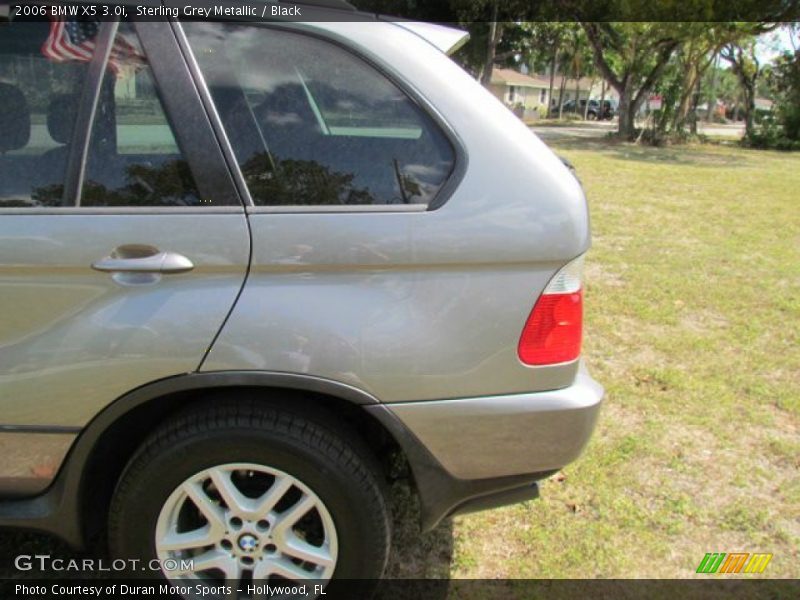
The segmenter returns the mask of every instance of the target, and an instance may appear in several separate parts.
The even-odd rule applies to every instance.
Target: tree
[[[745,113],[748,124],[748,132],[752,130],[753,107],[757,83],[761,70],[755,55],[755,36],[777,26],[769,22],[725,23],[682,22],[646,22],[606,23],[584,22],[583,26],[594,50],[596,64],[611,86],[615,88],[620,96],[619,117],[619,135],[627,140],[634,137],[634,118],[649,94],[658,86],[664,98],[656,129],[659,136],[669,131],[680,133],[689,125],[696,132],[695,108],[699,102],[702,78],[718,54],[728,61],[735,61],[732,70],[737,76],[743,89]]]
[[[595,62],[599,72],[619,94],[619,136],[625,139],[633,139],[635,135],[634,119],[636,114],[666,68],[673,54],[681,42],[679,24],[656,22],[647,23],[639,22],[611,23],[583,22],[582,26],[593,49]]]
[[[534,67],[536,63],[547,66],[549,77],[548,105],[552,105],[555,75],[560,69],[559,59],[562,55],[562,47],[565,43],[570,24],[559,22],[532,22],[523,24],[523,28],[530,38],[529,63]]]
[[[497,52],[497,46],[502,36],[503,23],[497,23],[498,7],[498,1],[495,0],[492,5],[492,16],[489,24],[489,31],[487,39],[486,55],[481,75],[481,84],[487,87],[490,83]]]
[[[793,52],[785,52],[777,58],[768,79],[769,84],[774,93],[777,115],[785,137],[794,141],[800,141],[800,48],[792,35],[790,39],[793,45]],[[796,25],[791,33],[800,32]]]
[[[466,68],[475,74],[484,86],[489,86],[494,66],[498,63],[521,58],[529,48],[529,37],[523,34],[523,21],[527,18],[535,18],[538,10],[538,4],[529,0],[449,0],[449,7],[454,20],[467,27],[472,39],[469,46],[461,56]]]
[[[576,110],[580,105],[578,101],[580,93],[580,79],[586,76],[594,75],[595,71],[593,68],[593,55],[587,41],[585,33],[582,27],[577,24],[570,24],[569,30],[570,34],[568,49],[569,58],[568,62],[569,68],[569,73],[574,80],[575,88]],[[583,118],[586,119],[588,115],[589,104],[587,96],[587,101],[584,106],[584,111]]]
[[[691,115],[690,125],[692,134],[697,132],[695,109],[699,100],[700,85],[704,74],[714,61],[721,48],[727,39],[726,32],[722,31],[713,24],[701,23],[691,23],[686,26],[690,29],[684,32],[685,41],[676,55],[680,71],[682,75],[680,94],[672,125],[672,129],[677,132],[682,132],[687,124]]]
[[[699,97],[697,93],[703,72],[713,59],[713,51],[706,42],[714,43],[726,36],[729,44],[737,43],[744,34],[756,35],[775,27],[777,23],[797,21],[799,0],[742,0],[726,3],[715,0],[684,0],[676,2],[638,4],[625,0],[561,0],[556,3],[539,0],[401,0],[353,0],[362,8],[376,12],[444,23],[459,23],[469,29],[473,41],[458,55],[461,63],[484,83],[490,83],[494,65],[504,61],[524,61],[527,53],[533,52],[524,34],[529,25],[526,21],[539,21],[543,30],[550,24],[567,28],[577,22],[584,28],[598,72],[619,95],[619,134],[628,140],[635,136],[634,117],[672,62],[677,52],[684,49],[679,58],[684,61],[683,79],[678,97],[677,128],[683,127]],[[557,65],[565,76],[573,49],[562,36],[554,35],[545,46],[549,51],[551,78],[555,75]],[[742,72],[747,72],[749,65],[744,60]],[[709,23],[698,23],[698,18],[705,18]],[[716,37],[709,37],[706,30],[712,31]]]
[[[741,103],[741,91],[736,77],[729,68],[715,67],[708,78],[713,77],[713,95],[710,90],[706,92],[706,95],[722,101],[726,107],[734,113],[738,113],[738,107]],[[710,87],[712,82],[708,81],[705,85]],[[737,117],[733,114],[733,118]]]
[[[728,43],[749,35],[749,31],[725,24],[697,22],[693,23],[677,24],[676,37],[681,41],[659,87],[664,99],[658,124],[657,131],[660,136],[670,133],[681,135],[688,125],[694,135],[697,131],[696,109],[704,90],[709,90],[703,79],[705,74],[717,58],[721,49]],[[712,98],[709,98],[709,114],[711,111]]]
[[[754,128],[755,99],[758,80],[762,70],[762,66],[756,54],[756,43],[754,37],[745,41],[726,45],[721,52],[721,57],[729,63],[732,71],[736,76],[741,88],[744,112],[745,126],[745,134],[748,138],[755,133]]]
[[[524,23],[479,21],[461,25],[469,31],[470,41],[451,57],[470,74],[486,86],[490,83],[493,70],[497,66],[513,66],[530,61],[532,48],[530,35],[523,29]]]
[[[707,109],[705,118],[706,122],[711,123],[713,119],[717,104],[717,100],[719,96],[718,88],[719,56],[718,51],[713,58],[713,67],[709,70],[707,70],[700,82],[701,92],[706,99]]]

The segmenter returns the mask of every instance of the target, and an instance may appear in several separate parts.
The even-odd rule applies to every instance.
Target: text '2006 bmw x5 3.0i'
[[[387,465],[406,461],[420,500],[423,530],[449,515],[535,498],[537,481],[577,458],[592,432],[603,393],[581,364],[582,258],[591,243],[586,201],[576,177],[518,119],[446,56],[465,36],[454,29],[305,7],[303,15],[334,17],[303,23],[163,20],[66,21],[14,16],[0,25],[0,525],[52,532],[78,547],[103,535],[113,556],[145,559],[191,559],[192,570],[164,572],[169,580],[376,579],[383,573],[391,538],[386,493]]]

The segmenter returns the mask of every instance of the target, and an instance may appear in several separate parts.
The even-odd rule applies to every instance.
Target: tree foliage
[[[634,117],[662,75],[674,53],[682,42],[682,31],[676,24],[656,22],[624,22],[620,23],[584,22],[583,27],[594,52],[594,57],[598,70],[619,95],[619,136],[629,139],[634,136]]]
[[[777,123],[780,131],[766,131],[760,133],[771,136],[775,139],[769,140],[770,145],[781,148],[800,149],[800,44],[794,39],[800,32],[800,26],[793,24],[791,33],[794,46],[792,51],[786,51],[776,59],[775,63],[767,76],[767,82],[775,100]]]
[[[668,0],[646,3],[633,3],[628,0],[501,0],[352,0],[361,8],[423,20],[452,23],[468,29],[472,39],[454,58],[485,84],[490,83],[493,66],[527,65],[540,72],[547,71],[551,76],[550,99],[560,96],[552,86],[556,74],[575,80],[585,75],[602,77],[619,95],[619,135],[627,140],[636,137],[635,117],[651,93],[657,91],[665,97],[665,107],[657,118],[656,129],[660,135],[696,130],[695,109],[702,98],[711,103],[716,92],[713,86],[708,87],[705,75],[718,56],[723,58],[738,82],[737,103],[743,110],[748,132],[752,132],[755,97],[764,80],[764,70],[755,52],[755,37],[799,16],[800,0],[739,0],[735,3],[716,0]],[[720,75],[720,96],[732,96],[729,77]]]

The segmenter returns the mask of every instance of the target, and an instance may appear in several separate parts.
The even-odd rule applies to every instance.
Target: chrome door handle
[[[193,264],[186,256],[173,252],[158,252],[152,255],[135,257],[119,257],[117,250],[111,255],[91,264],[93,269],[104,272],[158,273],[166,274],[187,272],[194,268]]]

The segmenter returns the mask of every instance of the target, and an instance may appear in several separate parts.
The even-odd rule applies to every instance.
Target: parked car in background
[[[45,18],[0,22],[0,447],[11,449],[0,456],[0,525],[52,532],[77,547],[102,539],[114,557],[192,566],[162,572],[173,583],[351,579],[375,581],[384,572],[392,538],[387,485],[404,464],[420,500],[422,528],[427,531],[449,515],[534,499],[538,482],[577,458],[592,433],[604,392],[582,364],[583,257],[590,246],[589,214],[581,185],[563,162],[505,107],[445,55],[466,35],[456,29],[307,6],[307,23],[153,20],[60,24]],[[74,30],[80,29],[82,54],[66,51]]]
[[[587,103],[586,99],[582,99],[578,102],[572,100],[566,101],[563,106],[563,114],[575,114],[582,118],[584,117],[588,120],[611,120],[615,115],[615,110],[610,100],[604,100],[603,105],[603,110],[600,109],[600,101],[592,99],[588,101],[588,111],[587,108]],[[551,109],[555,116],[559,115],[557,105]]]

